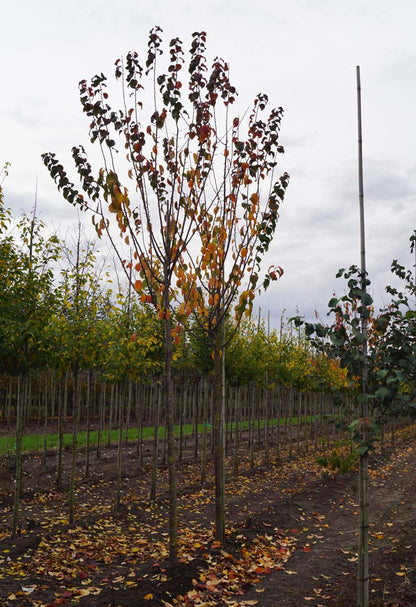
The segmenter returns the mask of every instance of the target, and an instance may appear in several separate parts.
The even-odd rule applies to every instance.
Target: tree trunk
[[[23,417],[23,401],[24,397],[22,387],[22,377],[19,375],[17,383],[16,417],[16,439],[15,462],[15,485],[13,511],[12,527],[12,531],[11,535],[14,540],[16,536],[18,528],[19,508],[21,490],[22,470],[22,451]]]
[[[114,388],[115,388],[114,384],[112,384],[111,389],[110,401],[109,420],[108,437],[107,446],[110,446],[111,442],[111,438],[113,419],[114,399]]]
[[[183,385],[183,380],[182,383],[182,391],[183,397],[179,397],[179,448],[178,461],[182,463],[183,457],[183,451],[184,447],[183,443],[184,433],[185,404],[186,394],[186,390]]]
[[[198,403],[200,402],[199,396],[200,392],[199,386],[195,385],[192,391],[192,409],[193,413],[194,435],[194,458],[196,461],[198,457],[199,441],[198,425],[199,419],[198,413],[199,413]]]
[[[221,397],[221,348],[218,338],[214,345],[214,374],[213,397],[213,429],[214,451],[214,466],[215,488],[215,537],[218,541],[223,542],[225,535],[225,495],[224,460],[223,431],[222,427],[223,423],[223,401]]]
[[[12,402],[13,386],[14,382],[12,377],[10,377],[9,380],[9,385],[7,394],[6,405],[7,428],[7,433],[9,433],[10,429],[11,416],[12,406]]]
[[[201,487],[203,488],[205,484],[206,480],[206,467],[207,451],[208,433],[208,429],[210,428],[208,411],[209,407],[210,392],[208,383],[201,379],[201,388],[200,392],[203,403],[203,418],[204,422],[203,427],[202,443],[201,456]],[[203,388],[205,383],[205,389]]]
[[[74,527],[75,503],[75,482],[77,458],[77,437],[79,417],[80,398],[79,391],[79,371],[75,370],[73,373],[73,421],[72,444],[72,456],[70,478],[69,501],[69,526]]]
[[[359,607],[368,607],[369,603],[369,539],[368,486],[368,452],[360,455],[359,462],[359,543],[358,566],[358,601],[357,603]]]
[[[234,445],[233,468],[233,472],[234,476],[238,476],[239,470],[239,458],[238,454],[239,446],[240,419],[241,405],[241,388],[239,387],[235,389],[234,399]]]
[[[251,396],[249,414],[249,451],[250,467],[250,471],[253,472],[255,467],[254,460],[254,434],[255,412],[255,387],[253,384],[251,391]]]
[[[125,437],[125,444],[127,447],[128,443],[129,435],[130,420],[131,414],[132,398],[133,390],[132,386],[132,382],[133,381],[129,380],[128,385],[128,398],[126,416]]]
[[[46,470],[47,450],[47,442],[48,420],[48,376],[46,371],[45,375],[45,379],[43,399],[44,409],[44,417],[43,440],[43,446],[42,465],[41,463],[42,470]]]
[[[157,401],[157,405],[153,408],[154,412],[154,435],[153,440],[152,463],[151,485],[150,490],[150,501],[153,502],[156,498],[157,477],[158,457],[159,428],[160,419],[160,414],[162,395],[162,388],[158,385],[158,390],[156,396]],[[152,392],[153,395],[153,389]]]
[[[266,386],[263,391],[264,399],[264,459],[264,464],[268,467],[269,461],[269,398],[268,379],[268,375],[267,373],[266,382]]]
[[[292,458],[292,429],[293,413],[294,393],[294,389],[290,387],[288,397],[288,457],[290,461]]]
[[[87,382],[86,405],[86,447],[85,470],[85,476],[87,479],[89,475],[90,461],[90,422],[91,400],[91,390],[92,374],[92,370],[89,370],[87,376]]]
[[[167,431],[168,453],[169,501],[169,557],[173,560],[177,560],[178,550],[177,517],[177,498],[176,475],[176,457],[175,448],[174,425],[173,391],[172,380],[172,326],[171,319],[166,312],[170,312],[169,297],[169,285],[167,282],[167,274],[165,270],[166,283],[164,293],[165,321],[165,366],[164,370],[165,382],[166,425]]]
[[[297,452],[298,456],[300,453],[301,434],[302,416],[302,404],[303,400],[302,397],[302,393],[303,392],[299,391],[297,397],[298,395],[297,401],[298,405],[297,406],[296,417],[297,415],[297,430],[296,434]]]
[[[138,423],[138,432],[137,445],[136,449],[138,456],[138,462],[140,467],[144,466],[143,465],[143,413],[144,391],[144,387],[141,387],[140,392],[136,383],[136,415]]]
[[[117,512],[120,508],[121,502],[121,488],[122,466],[122,458],[123,436],[123,413],[122,398],[124,394],[123,386],[117,385],[115,388],[115,396],[117,400],[118,404],[119,419],[118,422],[119,425],[118,432],[117,465],[116,499],[116,508]]]
[[[65,379],[60,378],[59,389],[58,412],[58,421],[57,454],[56,486],[58,490],[62,488],[63,460],[63,403],[67,389],[67,377],[65,374]]]

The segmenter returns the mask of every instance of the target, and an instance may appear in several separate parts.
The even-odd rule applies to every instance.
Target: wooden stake
[[[364,451],[359,457],[359,536],[358,559],[358,596],[357,603],[358,607],[368,607],[369,603],[369,554],[368,533],[369,529],[368,518],[368,452]],[[364,201],[363,174],[362,141],[361,96],[360,66],[356,67],[357,88],[358,145],[358,168],[360,223],[361,279],[361,291],[365,296],[367,275],[366,265],[365,230]],[[368,371],[367,348],[367,320],[364,303],[362,301],[361,310],[361,328],[363,340],[362,350],[363,354],[363,362],[361,384],[361,392],[362,396],[360,410],[360,417],[367,419],[369,414],[366,396],[367,392]],[[362,429],[363,437],[365,443],[367,429],[365,422]]]

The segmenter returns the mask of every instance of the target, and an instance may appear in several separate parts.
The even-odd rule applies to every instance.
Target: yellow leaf
[[[77,596],[82,596],[80,597],[87,596],[90,594],[90,589],[88,588],[86,589],[79,589],[79,591],[77,591]]]
[[[144,598],[145,600],[149,600],[153,599],[153,594],[151,593],[149,593],[145,595]]]

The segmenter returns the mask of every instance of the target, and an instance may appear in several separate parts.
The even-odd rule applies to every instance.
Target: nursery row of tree
[[[55,235],[47,236],[45,226],[34,214],[13,218],[10,211],[2,204],[0,219],[0,367],[1,408],[3,419],[13,417],[15,387],[12,376],[31,374],[33,400],[25,413],[28,422],[42,406],[39,402],[51,373],[60,376],[92,373],[109,384],[130,381],[151,382],[162,375],[164,356],[163,323],[156,311],[148,304],[141,301],[129,286],[115,290],[108,273],[101,270],[96,250],[78,234],[73,251]],[[245,321],[236,328],[232,319],[227,319],[226,330],[231,337],[225,356],[226,378],[229,385],[247,385],[253,383],[260,386],[279,383],[305,390],[328,389],[332,386],[345,384],[345,374],[336,362],[308,346],[302,334],[283,323],[279,330],[270,329],[261,318],[255,321]],[[213,372],[212,343],[196,323],[184,327],[182,334],[177,336],[173,345],[173,372],[176,379],[184,378],[196,380]],[[70,398],[64,408],[65,416],[73,414]],[[55,416],[55,405],[52,399],[50,415]]]
[[[159,428],[166,428],[166,411],[163,393],[163,319],[129,287],[115,292],[107,274],[101,277],[93,247],[77,238],[73,254],[56,236],[45,237],[45,228],[34,214],[16,219],[2,206],[1,268],[3,288],[1,298],[1,418],[11,432],[16,421],[18,442],[22,440],[25,427],[43,429],[45,459],[49,421],[58,421],[58,448],[57,485],[61,483],[63,438],[66,421],[72,420],[75,446],[80,422],[88,431],[93,427],[99,430],[95,447],[98,458],[102,444],[110,439],[112,429],[138,428],[137,437],[138,462],[143,463],[143,428],[152,426],[156,446],[154,464],[157,468]],[[350,285],[350,295],[329,302],[336,319],[331,327],[308,324],[303,328],[293,328],[301,321],[281,325],[279,330],[269,328],[263,319],[243,320],[236,329],[232,319],[227,319],[225,328],[228,344],[224,351],[224,399],[223,420],[229,440],[224,440],[224,447],[235,449],[235,471],[238,467],[238,438],[245,429],[248,433],[248,448],[252,462],[255,445],[261,445],[267,462],[270,450],[278,454],[281,439],[289,450],[316,447],[318,439],[335,440],[350,422],[359,417],[351,397],[357,391],[361,360],[358,324],[360,300],[353,269],[345,273]],[[372,390],[372,421],[412,413],[414,389],[414,318],[408,296],[391,288],[392,301],[384,313],[374,318],[370,300],[365,301],[370,323],[370,383]],[[213,343],[197,326],[189,323],[175,340],[173,354],[173,420],[179,426],[178,459],[182,459],[187,443],[191,441],[194,454],[204,462],[213,449]],[[395,263],[392,268],[412,294],[414,288],[411,274]],[[154,496],[156,489],[156,473],[149,493]],[[165,462],[167,441],[163,440],[162,455]],[[89,466],[89,443],[87,439],[86,471]],[[304,337],[316,333],[314,344]],[[188,423],[192,428],[191,439],[185,428]],[[337,398],[345,404],[334,408]],[[277,431],[282,420],[284,431]]]

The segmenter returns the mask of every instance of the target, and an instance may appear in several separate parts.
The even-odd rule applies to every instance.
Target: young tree
[[[228,122],[224,126],[225,139],[221,142],[218,130],[219,107],[228,112],[228,106],[235,101],[235,90],[229,81],[228,64],[217,58],[209,69],[205,57],[206,32],[194,32],[188,61],[188,77],[181,78],[185,61],[182,42],[176,37],[169,43],[169,57],[165,71],[160,70],[162,47],[159,27],[154,27],[149,34],[147,57],[144,68],[135,51],[116,61],[115,77],[122,83],[122,107],[117,112],[110,107],[106,76],[96,75],[88,84],[84,79],[80,84],[81,104],[90,121],[90,140],[100,146],[105,165],[94,175],[83,146],[73,147],[73,156],[86,198],[79,192],[53,154],[44,154],[43,159],[58,187],[69,202],[91,211],[98,235],[107,233],[127,273],[133,267],[132,281],[142,300],[153,304],[165,326],[165,356],[164,365],[170,502],[169,551],[172,558],[177,556],[176,487],[171,369],[173,339],[178,340],[181,327],[172,325],[172,312],[177,295],[189,304],[193,297],[193,278],[184,270],[179,269],[185,262],[192,238],[198,233],[202,241],[202,260],[206,265],[213,242],[207,240],[209,231],[218,232],[213,240],[221,243],[220,263],[225,273],[225,263],[234,253],[238,254],[229,273],[227,286],[219,286],[226,276],[210,265],[217,278],[209,291],[221,293],[220,305],[212,309],[210,327],[220,327],[223,317],[240,287],[244,272],[248,272],[250,288],[239,304],[242,312],[251,305],[251,295],[257,283],[256,257],[261,258],[269,243],[277,220],[277,210],[287,182],[287,177],[268,195],[264,213],[260,205],[260,187],[257,183],[272,172],[276,153],[284,151],[277,143],[282,109],[273,111],[270,118],[264,123],[257,119],[258,112],[265,108],[266,96],[257,97],[248,140],[238,139],[238,119],[234,123],[231,143]],[[244,207],[244,227],[248,236],[236,235],[237,202],[240,198]],[[121,140],[127,160],[117,158],[116,139]],[[221,147],[224,163],[219,164],[220,182],[216,171]],[[118,229],[121,239],[116,239],[111,230],[113,222]],[[172,285],[175,272],[183,284]],[[199,278],[209,279],[205,269]],[[150,94],[146,97],[146,81]],[[124,254],[123,245],[130,249]]]
[[[342,368],[348,369],[347,382],[360,414],[348,427],[356,444],[360,462],[359,478],[360,508],[362,512],[360,517],[359,540],[358,602],[360,606],[366,603],[368,581],[364,575],[368,567],[368,510],[367,479],[365,474],[369,454],[373,449],[379,434],[379,426],[395,416],[414,414],[414,399],[416,395],[415,375],[416,349],[416,333],[415,312],[411,307],[408,295],[390,286],[386,289],[394,298],[389,306],[377,317],[373,317],[372,299],[367,290],[370,282],[355,265],[346,270],[341,269],[336,276],[348,279],[348,291],[342,298],[331,297],[328,314],[334,314],[334,322],[329,326],[309,323],[305,324],[306,335],[310,337],[317,348],[339,362]],[[394,261],[392,265],[392,272],[405,281],[405,288],[411,293],[416,292],[411,273]],[[364,339],[362,325],[363,317],[366,321],[368,349],[363,349]],[[303,321],[297,316],[294,323],[299,327]],[[412,246],[416,240],[411,236]],[[365,380],[365,390],[361,387]]]
[[[378,352],[377,384],[375,388],[375,393],[379,407],[379,416],[388,416],[409,415],[415,418],[416,414],[415,400],[416,396],[416,308],[415,304],[416,286],[415,277],[411,270],[406,268],[394,260],[391,267],[392,273],[401,280],[403,285],[401,289],[387,285],[386,290],[392,297],[390,304],[374,319],[372,328],[374,344]],[[416,232],[410,238],[411,252],[415,254],[416,238]]]
[[[29,387],[30,377],[34,370],[46,365],[45,328],[49,321],[56,303],[56,294],[51,263],[58,259],[60,252],[59,240],[54,236],[46,238],[43,233],[45,225],[36,217],[36,205],[31,216],[24,214],[17,223],[17,238],[13,237],[8,231],[12,217],[11,212],[4,208],[0,189],[0,370],[18,377],[18,388],[16,414],[16,467],[15,490],[12,530],[13,537],[17,531],[22,472],[21,447],[23,432],[23,418],[29,404]]]
[[[217,66],[225,85],[223,91],[224,105],[219,108],[208,98],[204,106],[203,126],[197,131],[206,157],[215,163],[214,176],[209,194],[199,195],[201,202],[198,211],[196,228],[199,252],[195,255],[188,250],[183,252],[181,263],[176,266],[177,282],[185,298],[180,311],[187,316],[192,312],[197,323],[210,342],[214,360],[213,419],[216,519],[216,536],[221,542],[224,538],[225,526],[225,496],[223,426],[224,413],[221,386],[221,361],[226,343],[232,336],[226,336],[225,321],[228,314],[233,313],[235,330],[243,318],[251,315],[256,291],[261,287],[265,290],[272,280],[276,280],[284,271],[279,267],[270,266],[263,280],[260,280],[261,264],[275,233],[279,215],[279,210],[289,179],[286,173],[276,179],[274,174],[278,155],[284,152],[279,140],[280,125],[283,112],[282,108],[274,109],[265,115],[268,97],[260,93],[255,99],[247,124],[237,117],[230,119],[228,110],[236,90],[229,84],[227,63]],[[198,171],[188,176],[190,188],[198,192],[206,189],[202,175]],[[222,122],[225,126],[223,133],[216,126]]]

